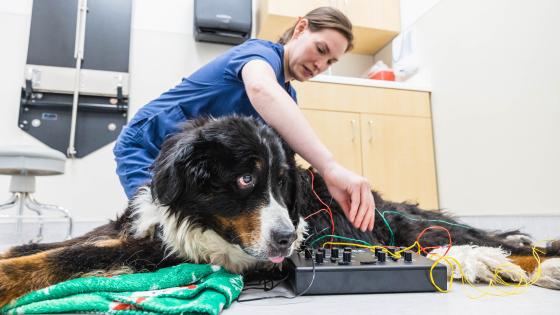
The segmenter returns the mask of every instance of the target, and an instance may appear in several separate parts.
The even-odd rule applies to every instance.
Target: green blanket
[[[111,277],[92,277],[75,279],[60,283],[25,295],[0,308],[0,313],[22,314],[84,312],[95,312],[129,314],[143,314],[160,313],[173,314],[178,313],[219,314],[223,308],[227,308],[239,295],[243,287],[243,280],[240,275],[230,274],[218,266],[195,264],[183,264],[172,267],[165,268],[149,273],[141,273],[120,275]]]

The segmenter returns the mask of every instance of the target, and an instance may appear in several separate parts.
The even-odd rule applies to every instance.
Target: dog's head
[[[298,197],[297,172],[293,152],[270,127],[252,118],[233,116],[222,118],[204,118],[191,121],[184,126],[183,131],[166,140],[153,167],[152,196],[157,203],[165,207],[177,226],[177,233],[192,233],[181,237],[193,237],[192,231],[215,233],[226,242],[225,246],[232,246],[257,261],[268,261],[278,263],[288,256],[301,241],[305,223],[300,218],[295,206]],[[198,245],[188,244],[189,240],[173,246],[201,246],[206,255],[211,258],[213,249],[203,243],[210,240],[199,236]],[[228,264],[227,260],[240,259],[232,257],[224,257],[207,262]],[[192,248],[186,249],[175,249],[185,251],[187,255],[196,256],[201,253],[194,253]],[[240,255],[226,251],[224,255]],[[188,228],[180,229],[187,221]]]

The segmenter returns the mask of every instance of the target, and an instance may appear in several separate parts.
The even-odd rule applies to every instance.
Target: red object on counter
[[[383,71],[378,71],[372,74],[369,74],[368,78],[371,79],[378,80],[395,81],[395,76],[393,70],[381,70]]]

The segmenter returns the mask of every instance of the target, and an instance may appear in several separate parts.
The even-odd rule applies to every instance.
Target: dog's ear
[[[295,152],[287,142],[280,137],[282,145],[282,147],[285,153],[287,159],[290,160],[294,159],[295,160]],[[294,164],[296,163],[294,162]]]
[[[204,150],[200,150],[195,135],[181,133],[167,140],[162,147],[160,153],[153,166],[152,189],[152,194],[158,201],[162,205],[173,207],[185,199],[189,200],[188,196],[199,190],[210,177],[208,158]]]

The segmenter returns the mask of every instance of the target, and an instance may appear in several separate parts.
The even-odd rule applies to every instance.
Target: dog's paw
[[[535,285],[547,288],[552,289],[560,290],[560,258],[550,258],[541,263],[541,272],[540,276],[535,283]],[[536,276],[536,272],[537,271],[533,272],[532,278]]]
[[[461,267],[454,266],[453,278],[457,279],[461,279],[461,268],[466,280],[474,283],[475,281],[489,282],[494,279],[496,272],[501,278],[517,282],[528,282],[528,277],[525,271],[519,266],[510,262],[508,258],[509,253],[499,248],[491,247],[481,247],[474,245],[460,245],[456,246],[452,246],[447,256],[452,257],[460,263]],[[427,258],[435,260],[445,253],[448,247],[444,247],[431,251]],[[448,276],[451,276],[451,268],[447,265]]]

